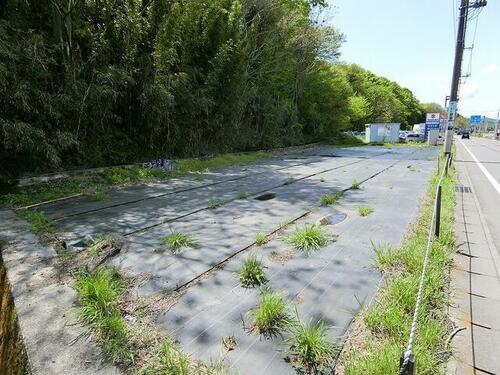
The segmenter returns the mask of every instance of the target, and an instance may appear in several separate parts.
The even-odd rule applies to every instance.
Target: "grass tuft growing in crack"
[[[249,258],[245,259],[241,268],[237,273],[239,279],[243,286],[248,287],[259,286],[263,284],[267,281],[262,262],[255,257],[257,256],[250,256]]]
[[[328,334],[329,327],[320,321],[314,322],[311,320],[307,324],[298,319],[289,326],[287,337],[285,340],[286,350],[293,366],[307,374],[321,374],[330,369],[333,363],[336,348]]]
[[[359,190],[361,187],[360,183],[359,183],[355,180],[352,184],[350,188],[350,189],[355,190]]]
[[[340,200],[341,194],[337,192],[333,192],[333,193],[326,194],[321,197],[321,201],[320,202],[322,206],[326,206],[335,204]]]
[[[297,249],[303,251],[307,253],[318,250],[324,246],[328,243],[328,236],[326,232],[323,228],[318,225],[305,225],[305,226],[297,230],[286,238],[286,242],[293,245]]]
[[[170,250],[174,253],[178,253],[185,249],[190,248],[195,248],[197,245],[197,240],[194,236],[186,234],[179,232],[174,232],[170,235],[160,239],[160,244],[167,245]]]
[[[268,242],[269,242],[269,240],[268,236],[262,233],[258,233],[256,236],[255,242],[257,246],[262,246]]]
[[[257,333],[265,335],[269,337],[275,336],[281,333],[286,326],[290,321],[287,311],[287,304],[284,297],[273,291],[269,290],[265,290],[263,293],[261,303],[258,307],[250,311],[250,314],[253,319],[252,330]]]
[[[370,206],[361,206],[359,207],[358,208],[358,212],[360,216],[364,217],[369,215],[374,212],[374,208]]]
[[[216,198],[212,197],[208,202],[207,208],[208,207],[210,209],[215,209],[220,206],[220,203]]]
[[[55,229],[55,223],[50,219],[45,216],[44,212],[39,210],[33,209],[24,209],[17,211],[17,214],[23,218],[30,223],[31,229],[35,234],[39,234],[51,232]]]
[[[97,340],[102,344],[103,353],[114,362],[127,362],[131,360],[132,355],[129,349],[126,325],[120,312],[118,299],[123,288],[124,284],[116,269],[112,268],[102,268],[97,270],[92,273],[82,273],[77,276],[75,283],[75,288],[78,295],[80,306],[78,313],[80,321],[90,328],[96,333]]]

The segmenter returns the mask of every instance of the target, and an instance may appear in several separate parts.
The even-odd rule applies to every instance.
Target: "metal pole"
[[[450,98],[448,113],[448,125],[445,134],[445,141],[444,154],[451,154],[452,132],[457,111],[458,95],[458,90],[461,73],[461,68],[464,48],[466,27],[469,0],[461,0],[460,7],[459,25],[458,28],[453,72],[452,79]]]
[[[445,167],[445,176],[449,175],[448,174],[448,172],[449,162],[450,154],[447,154],[446,158]]]
[[[414,375],[416,374],[415,355],[410,353],[408,359],[405,364],[406,355],[405,357],[406,352],[405,354],[404,352],[400,358],[400,368],[401,370],[398,375]],[[403,365],[405,365],[404,367],[403,369]]]
[[[436,211],[435,230],[435,237],[439,237],[440,233],[440,221],[441,207],[441,203],[442,187],[440,184],[438,187],[436,199],[436,205],[435,209]]]

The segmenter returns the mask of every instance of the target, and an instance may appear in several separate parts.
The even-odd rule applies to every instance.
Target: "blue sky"
[[[326,15],[328,22],[345,34],[346,40],[341,50],[341,60],[358,64],[378,74],[393,80],[412,90],[421,102],[436,102],[443,104],[445,96],[449,96],[455,45],[458,10],[458,0],[330,0],[330,7]],[[460,90],[459,112],[465,115],[480,114],[495,118],[500,105],[500,0],[490,0],[479,17],[472,59],[471,75]],[[468,31],[468,45],[472,42],[476,22],[471,22]],[[463,72],[468,70],[469,56],[467,52],[464,56]],[[454,3],[456,8],[454,18]]]

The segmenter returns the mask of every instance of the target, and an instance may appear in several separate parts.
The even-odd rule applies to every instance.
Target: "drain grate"
[[[459,185],[455,185],[455,192],[466,193],[471,193],[472,191],[470,187],[468,186]]]

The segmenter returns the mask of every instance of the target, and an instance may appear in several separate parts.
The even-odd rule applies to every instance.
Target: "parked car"
[[[414,142],[423,141],[423,134],[415,133],[411,133],[406,135],[406,141],[409,142]]]
[[[467,131],[463,131],[461,135],[461,138],[464,139],[470,139],[470,133]]]

